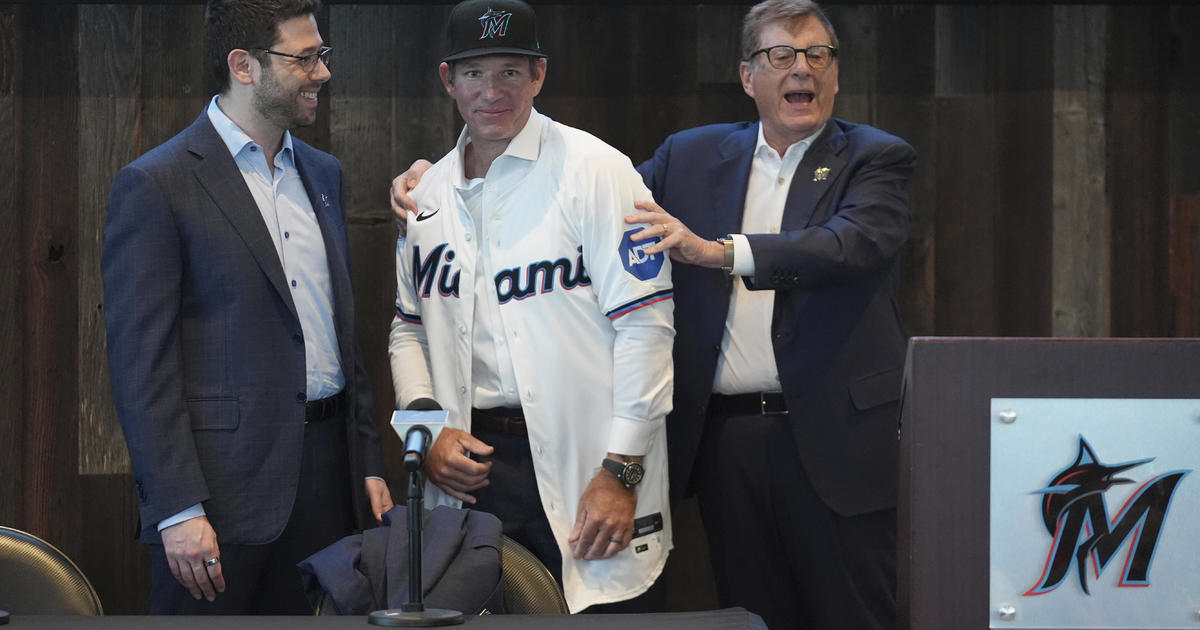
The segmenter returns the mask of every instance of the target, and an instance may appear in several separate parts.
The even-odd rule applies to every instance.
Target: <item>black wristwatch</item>
[[[620,482],[627,488],[633,488],[644,478],[644,468],[640,463],[634,462],[622,462],[607,458],[602,459],[602,467],[615,475]]]

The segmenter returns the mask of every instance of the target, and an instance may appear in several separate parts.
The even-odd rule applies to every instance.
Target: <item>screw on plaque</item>
[[[1017,416],[1016,412],[1011,408],[1003,408],[999,413],[999,418],[1003,423],[1007,424],[1011,424],[1016,421]]]

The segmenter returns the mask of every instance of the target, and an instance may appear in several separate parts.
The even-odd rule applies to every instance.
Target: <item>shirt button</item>
[[[250,146],[250,151],[253,152],[257,152],[257,147],[253,145]]]
[[[785,183],[785,179],[781,177],[777,179],[777,184],[781,185]]]
[[[284,235],[285,239],[290,239],[290,232],[285,232]]]
[[[472,239],[472,235],[468,233],[464,237],[466,241],[471,241]]]
[[[294,288],[297,287],[297,282],[296,280],[292,280],[291,282],[291,286]]]
[[[464,325],[460,325],[459,330],[460,334],[466,334],[467,330],[467,329]]]

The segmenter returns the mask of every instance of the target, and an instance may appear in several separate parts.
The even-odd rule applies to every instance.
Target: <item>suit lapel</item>
[[[846,144],[845,135],[832,118],[827,124],[824,132],[817,138],[800,163],[793,177],[786,202],[784,215],[781,225],[781,230],[792,230],[801,229],[810,225],[816,217],[814,212],[819,202],[843,171],[846,161],[839,155]]]
[[[201,159],[194,169],[196,176],[215,204],[239,234],[261,269],[294,317],[298,316],[277,251],[264,223],[260,211],[227,147],[209,121],[206,114],[201,114],[201,119],[192,126],[195,131],[189,143],[189,150]]]
[[[714,201],[713,223],[710,233],[701,235],[707,237],[717,237],[741,232],[747,187],[754,150],[757,140],[757,125],[752,125],[729,134],[718,146],[718,159],[709,172],[710,192]]]
[[[348,374],[354,369],[353,363],[348,363],[352,346],[351,339],[353,294],[348,261],[348,254],[340,244],[346,243],[345,224],[337,210],[340,206],[340,195],[329,187],[318,169],[309,170],[310,148],[293,137],[293,144],[295,161],[320,229],[325,247],[334,304],[334,319],[344,371]]]

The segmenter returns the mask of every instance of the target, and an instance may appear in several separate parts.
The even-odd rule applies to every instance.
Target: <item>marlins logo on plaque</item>
[[[1081,590],[1089,594],[1087,562],[1091,558],[1094,576],[1098,578],[1125,542],[1130,541],[1118,585],[1124,587],[1149,586],[1149,573],[1175,490],[1190,470],[1177,470],[1155,476],[1141,484],[1110,520],[1105,495],[1113,486],[1138,483],[1133,479],[1116,475],[1155,460],[1150,458],[1111,465],[1102,464],[1090,444],[1080,435],[1076,461],[1053,477],[1045,487],[1034,492],[1045,496],[1040,502],[1043,521],[1052,539],[1041,576],[1036,584],[1026,592],[1026,596],[1042,595],[1059,587],[1074,566]]]

